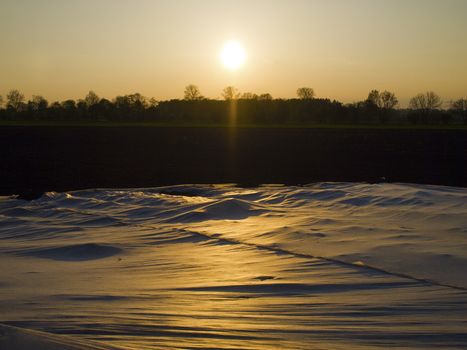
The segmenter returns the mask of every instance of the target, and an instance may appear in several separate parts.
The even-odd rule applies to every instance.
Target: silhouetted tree
[[[249,100],[256,100],[258,99],[258,95],[250,92],[246,92],[241,94],[240,99]]]
[[[6,97],[7,97],[7,108],[10,108],[16,111],[20,111],[24,105],[25,96],[19,91],[15,89],[12,90],[10,90]]]
[[[69,119],[75,118],[77,114],[77,106],[75,101],[71,99],[69,99],[62,102],[61,103],[61,107],[64,115],[66,115],[66,118]]]
[[[93,91],[92,90],[88,92],[88,93],[84,99],[84,101],[86,105],[88,108],[92,106],[93,105],[97,104],[99,102],[99,98],[97,94]]]
[[[367,98],[365,102],[366,105],[371,108],[372,107],[379,107],[380,98],[380,94],[378,90],[371,90],[369,93]]]
[[[48,106],[48,101],[43,97],[39,95],[34,95],[30,101],[28,101],[28,110],[37,111],[41,110],[45,110]]]
[[[296,93],[299,98],[305,100],[313,99],[315,95],[315,93],[313,89],[308,87],[300,87],[302,88],[298,88]]]
[[[124,108],[129,105],[129,102],[127,96],[116,96],[113,101],[114,105],[118,108]]]
[[[436,110],[441,107],[442,103],[441,98],[435,93],[431,91],[425,93],[421,93],[415,96],[410,100],[409,105],[412,111],[408,116],[409,120],[414,123],[421,121],[425,123],[431,121],[436,114]]]
[[[274,100],[273,99],[273,98],[271,94],[267,93],[262,93],[264,94],[260,94],[258,97],[259,100],[268,101]]]
[[[383,124],[384,123],[389,119],[391,114],[394,114],[394,109],[398,104],[399,103],[397,98],[394,93],[384,90],[379,96],[378,106],[381,110],[380,116],[380,120]]]
[[[193,101],[194,100],[199,100],[203,99],[203,96],[201,94],[199,88],[195,85],[191,84],[185,87],[184,95],[184,99],[187,100]]]
[[[140,110],[145,109],[147,106],[148,105],[147,98],[142,95],[139,93],[136,93],[128,95],[128,98],[133,109]]]
[[[56,102],[51,103],[48,109],[48,118],[55,120],[59,120],[64,119],[65,115],[64,110],[61,105],[58,101],[54,101]]]
[[[235,87],[231,86],[228,86],[224,88],[222,92],[222,97],[227,101],[231,100],[235,100],[239,98],[241,96],[239,92]]]
[[[438,109],[442,104],[441,98],[435,93],[431,91],[425,93],[421,93],[417,95],[412,98],[411,99],[409,104],[412,109],[429,111],[431,110]]]
[[[76,108],[76,102],[74,100],[70,99],[66,100],[61,103],[62,108],[67,111],[74,111]]]
[[[157,107],[158,103],[158,101],[153,97],[149,99],[148,102],[148,108],[153,108]]]
[[[398,100],[395,95],[394,93],[388,91],[384,91],[380,93],[378,90],[373,90],[371,91],[370,91],[366,101],[365,101],[367,105],[371,106],[375,106],[382,109],[393,109],[398,104]]]
[[[459,114],[462,118],[463,123],[466,124],[467,124],[467,99],[461,98],[451,103],[451,109],[453,109],[455,113]]]
[[[379,107],[382,108],[387,109],[391,109],[395,108],[398,104],[399,102],[397,98],[394,93],[387,91],[385,91],[380,94],[380,103]]]
[[[32,118],[37,119],[44,114],[48,106],[48,102],[44,97],[36,95],[34,95],[31,100],[28,101],[27,106],[27,110],[30,115]]]
[[[124,95],[126,96],[118,96],[113,100],[113,104],[116,110],[116,115],[113,117],[116,119],[122,119],[127,118],[130,112],[131,108],[130,100],[129,100],[128,96]]]
[[[6,110],[2,108],[4,103],[3,97],[0,94],[0,120],[5,119],[5,118],[7,115]]]
[[[91,90],[84,99],[76,101],[70,99],[62,102],[55,102],[48,106],[46,100],[40,96],[34,96],[25,104],[23,95],[17,90],[11,90],[7,97],[7,109],[0,109],[0,120],[32,120],[40,118],[52,120],[98,120],[103,121],[122,120],[129,121],[146,120],[175,123],[228,123],[232,107],[234,105],[238,123],[280,124],[285,123],[295,124],[326,123],[352,123],[375,122],[375,116],[380,117],[379,122],[390,120],[401,120],[402,115],[412,122],[449,122],[453,116],[459,116],[467,125],[467,99],[462,99],[452,102],[449,111],[436,110],[441,106],[441,99],[432,92],[417,95],[410,101],[412,110],[408,113],[394,110],[398,102],[394,92],[371,90],[366,100],[343,106],[340,102],[327,99],[309,98],[313,94],[309,91],[296,92],[302,99],[275,99],[268,93],[259,95],[249,92],[240,94],[235,87],[229,86],[223,90],[223,97],[229,101],[235,100],[235,103],[201,98],[198,87],[191,85],[186,88],[185,100],[158,101],[153,98],[149,99],[137,93],[117,97],[112,101],[101,99]]]
[[[466,111],[467,109],[467,99],[464,99],[462,98],[455,101],[451,102],[451,108],[457,111]]]
[[[371,90],[368,95],[367,99],[365,100],[364,105],[367,111],[363,114],[370,114],[365,118],[371,117],[371,114],[375,114],[378,116],[381,123],[385,123],[388,119],[390,114],[394,108],[398,103],[398,101],[394,93],[388,91],[384,91],[381,93],[377,90]]]
[[[87,109],[88,109],[85,101],[81,99],[76,103],[76,108],[78,116],[81,119],[85,119],[89,118],[87,113]]]
[[[118,119],[124,119],[130,117],[134,120],[137,119],[144,119],[146,110],[149,106],[147,98],[138,93],[128,95],[122,96],[118,96],[114,99],[113,104],[117,112]]]
[[[91,111],[95,117],[99,120],[101,120],[112,119],[112,114],[114,106],[112,102],[108,100],[109,99],[101,98],[97,104],[95,104],[91,107]]]

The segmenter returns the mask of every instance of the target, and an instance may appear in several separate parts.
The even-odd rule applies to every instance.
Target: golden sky
[[[419,92],[433,89],[446,100],[467,96],[467,0],[247,0],[243,1],[199,0],[0,0],[0,32],[2,36],[0,56],[0,94],[4,95],[12,88],[20,89],[29,97],[38,93],[51,101],[82,97],[91,89],[106,98],[136,92],[158,99],[182,98],[185,85],[192,83],[198,85],[203,95],[219,99],[223,87],[234,84],[241,92],[270,93],[275,97],[294,97],[297,87],[313,86],[318,96],[350,102],[364,99],[370,89],[393,90],[404,105],[409,98]],[[230,40],[237,40],[246,50],[246,61],[238,70],[232,71],[225,68],[218,57],[223,45]]]

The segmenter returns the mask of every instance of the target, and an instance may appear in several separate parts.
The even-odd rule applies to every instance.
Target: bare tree
[[[425,94],[420,93],[410,99],[409,105],[411,109],[426,109],[427,104]]]
[[[411,99],[409,104],[412,109],[420,110],[429,111],[440,108],[442,104],[442,100],[437,94],[431,91],[425,93],[421,93],[415,96]]]
[[[15,90],[10,90],[6,97],[7,97],[7,108],[11,108],[17,111],[21,109],[21,108],[24,104],[25,97],[24,96],[20,91],[13,89]]]
[[[297,93],[296,91],[298,97],[303,100],[309,100],[314,98],[315,94],[314,90],[312,88],[306,87],[302,87],[297,89]]]
[[[378,90],[371,90],[367,98],[366,103],[367,105],[377,107],[381,109],[392,109],[398,104],[398,100],[395,95],[394,93],[387,91],[386,90],[380,93]]]
[[[203,96],[201,94],[199,88],[195,85],[191,84],[185,87],[184,95],[184,99],[187,100],[193,101],[194,100],[199,100],[203,99]]]
[[[222,90],[222,96],[225,100],[229,101],[230,100],[235,100],[239,98],[240,96],[240,94],[236,88],[232,86],[228,86]]]
[[[394,93],[387,91],[383,91],[379,96],[378,107],[386,109],[392,109],[397,106],[399,102]]]
[[[462,120],[464,124],[467,124],[467,99],[465,99],[461,98],[451,103],[451,108],[457,113],[462,116]]]
[[[431,91],[429,92],[427,92],[426,95],[427,105],[428,109],[437,109],[441,107],[442,105],[442,101],[440,97],[435,93]]]
[[[240,98],[242,99],[249,100],[256,100],[258,99],[258,95],[250,92],[246,92],[242,94],[241,94]]]
[[[455,101],[451,102],[451,108],[457,111],[466,111],[467,109],[467,99],[464,99],[462,98]]]
[[[377,107],[379,107],[380,101],[380,94],[378,90],[371,90],[368,95],[367,100],[365,101],[368,106]]]

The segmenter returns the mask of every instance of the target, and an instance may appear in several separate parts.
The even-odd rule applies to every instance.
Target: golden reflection
[[[246,191],[228,186],[207,186],[202,189],[191,187],[181,189],[193,195],[184,199],[181,192],[171,194],[140,191],[131,192],[131,200],[124,199],[125,192],[119,193],[120,202],[114,202],[110,192],[104,193],[102,198],[112,199],[105,207],[89,200],[87,215],[106,214],[105,218],[125,218],[121,225],[85,221],[76,231],[63,231],[64,211],[58,212],[56,227],[41,214],[30,227],[48,222],[50,233],[42,240],[21,243],[19,254],[0,254],[0,266],[12,266],[0,271],[1,321],[47,326],[48,331],[74,334],[81,339],[92,339],[128,349],[315,349],[370,349],[377,342],[383,349],[392,346],[402,337],[407,347],[419,349],[430,342],[445,343],[448,335],[465,333],[466,313],[465,294],[405,278],[399,275],[314,257],[334,255],[341,258],[350,252],[348,244],[356,243],[367,252],[372,248],[362,245],[369,235],[349,234],[349,227],[355,229],[355,218],[342,206],[328,205],[330,190],[270,186]],[[39,249],[43,254],[45,246],[87,245],[92,241],[123,249],[118,255],[78,261],[27,253]],[[6,249],[14,249],[14,237],[4,243]],[[71,223],[86,215],[73,212]],[[317,200],[317,195],[326,196],[327,200]],[[372,239],[377,240],[375,231],[371,230]],[[141,206],[136,214],[135,205]]]
[[[228,101],[229,103],[229,126],[231,127],[235,127],[237,123],[237,101],[236,99],[232,99]]]

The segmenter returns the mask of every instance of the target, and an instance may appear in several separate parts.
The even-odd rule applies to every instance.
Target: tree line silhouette
[[[232,106],[235,106],[235,119],[238,124],[382,124],[390,123],[435,124],[467,124],[467,99],[462,98],[451,102],[448,109],[441,109],[443,102],[437,94],[431,91],[414,96],[410,101],[408,109],[396,109],[399,101],[393,92],[373,90],[369,92],[368,97],[363,101],[347,104],[325,98],[316,98],[314,90],[309,87],[297,88],[297,98],[287,99],[275,99],[268,93],[259,94],[248,92],[240,93],[234,86],[227,86],[221,93],[222,99],[210,99],[203,96],[196,85],[191,84],[185,87],[183,98],[163,101],[145,97],[138,93],[118,96],[111,100],[99,97],[94,91],[90,91],[83,99],[49,103],[44,97],[37,95],[26,101],[24,94],[17,90],[11,90],[4,99],[0,94],[0,120],[55,121],[142,122],[213,124],[228,124],[232,117]]]

